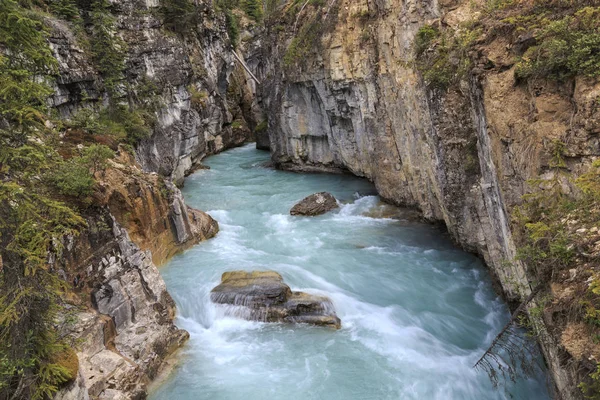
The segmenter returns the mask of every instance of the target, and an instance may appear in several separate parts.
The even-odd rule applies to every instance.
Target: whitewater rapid
[[[402,218],[401,212],[389,219],[389,208],[381,203],[370,183],[351,176],[317,174],[307,175],[278,171],[265,167],[269,155],[248,145],[206,159],[211,170],[202,170],[187,178],[183,192],[188,204],[206,211],[218,221],[221,229],[218,236],[174,258],[160,270],[178,307],[177,325],[190,332],[190,340],[178,354],[178,365],[172,373],[149,397],[153,400],[180,399],[234,399],[249,400],[275,398],[344,400],[351,399],[505,399],[508,394],[493,389],[485,374],[474,370],[472,366],[508,318],[507,308],[493,291],[485,268],[477,258],[454,247],[437,228]],[[342,329],[337,331],[316,327],[258,323],[232,318],[209,302],[209,292],[218,283],[222,272],[234,269],[270,269],[280,272],[292,289],[330,296],[342,323]],[[330,191],[342,203],[339,209],[319,217],[292,217],[287,212],[300,198],[318,191]],[[521,381],[509,388],[514,399],[549,399],[542,379]]]

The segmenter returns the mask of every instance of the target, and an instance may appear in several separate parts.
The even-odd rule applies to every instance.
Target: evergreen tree
[[[61,384],[73,378],[68,370],[57,361],[66,348],[58,337],[54,325],[59,307],[62,284],[48,265],[48,252],[60,250],[60,239],[65,235],[74,235],[84,223],[83,219],[74,211],[63,203],[52,199],[50,188],[45,185],[43,177],[63,160],[46,143],[50,138],[44,124],[47,112],[45,102],[51,91],[41,78],[55,71],[56,63],[46,42],[46,33],[42,23],[32,12],[13,0],[0,0],[0,46],[3,50],[0,60],[0,306],[0,398],[23,399],[27,398],[36,399],[51,397]]]
[[[165,28],[177,33],[182,34],[194,28],[198,21],[198,15],[195,6],[188,0],[162,0],[162,5],[160,8],[160,12],[162,16]]]

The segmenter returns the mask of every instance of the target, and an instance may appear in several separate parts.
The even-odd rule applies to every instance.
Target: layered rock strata
[[[136,158],[145,171],[157,172],[178,184],[182,184],[184,176],[195,168],[203,157],[243,143],[252,136],[247,124],[253,127],[255,114],[241,111],[251,106],[253,96],[245,74],[235,62],[230,48],[224,16],[213,9],[210,3],[195,1],[200,23],[181,36],[167,31],[163,25],[159,13],[160,2],[141,0],[128,0],[111,4],[111,11],[116,20],[116,34],[123,39],[127,49],[123,82],[118,83],[115,93],[121,93],[125,104],[137,101],[152,101],[160,106],[156,112],[156,122],[149,137],[141,141],[136,150]],[[105,104],[108,98],[103,79],[72,26],[64,21],[47,16],[47,24],[51,26],[49,41],[59,68],[51,104],[63,117],[70,118],[84,108]],[[143,93],[147,88],[152,88],[152,93]]]
[[[370,3],[352,0],[341,0],[313,9],[309,6],[299,16],[275,21],[270,32],[273,38],[264,47],[265,65],[257,71],[270,78],[261,89],[269,122],[267,137],[258,138],[263,142],[268,141],[274,163],[281,168],[302,171],[348,171],[372,180],[382,197],[394,204],[417,207],[427,220],[444,222],[454,239],[467,250],[481,254],[510,302],[518,302],[530,293],[530,282],[525,268],[517,258],[511,221],[513,210],[529,190],[528,180],[534,178],[552,179],[549,169],[556,139],[564,142],[565,171],[575,174],[585,170],[600,153],[600,143],[597,133],[600,122],[600,109],[594,103],[600,94],[600,82],[580,77],[563,85],[550,82],[537,82],[533,85],[518,85],[514,76],[516,58],[511,44],[505,36],[484,31],[478,41],[475,69],[458,84],[444,90],[427,87],[416,70],[413,45],[416,32],[423,24],[434,23],[457,30],[477,16],[470,2],[395,1]],[[541,342],[560,396],[566,399],[580,398],[577,363],[572,363],[556,336],[548,335]],[[278,24],[287,24],[291,29],[277,29]],[[300,47],[313,40],[308,48]]]
[[[155,173],[143,173],[142,169],[127,152],[121,151],[115,159],[110,161],[107,170],[95,174],[98,184],[94,194],[94,204],[107,206],[114,217],[128,232],[133,242],[143,249],[151,251],[153,263],[160,266],[173,255],[217,234],[219,229],[218,224],[210,215],[187,206],[180,191],[174,184]]]
[[[79,236],[65,239],[65,253],[55,262],[54,267],[72,287],[73,295],[71,299],[72,322],[63,324],[63,333],[75,338],[79,368],[77,379],[57,394],[57,399],[122,399],[145,398],[147,384],[159,373],[163,361],[188,338],[189,334],[173,325],[175,306],[157,269],[153,263],[149,252],[143,251],[131,241],[126,230],[106,211],[96,210],[87,220],[89,229]],[[87,301],[88,295],[92,304]]]

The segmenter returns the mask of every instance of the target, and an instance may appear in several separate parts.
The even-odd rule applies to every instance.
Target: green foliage
[[[286,51],[283,60],[284,67],[289,67],[306,58],[313,51],[318,47],[318,43],[322,33],[322,25],[315,19],[303,25],[297,35],[292,40]]]
[[[238,43],[239,37],[239,23],[238,16],[234,15],[231,10],[227,9],[225,12],[225,17],[228,34],[231,44],[235,49]]]
[[[480,173],[480,166],[479,155],[477,145],[477,139],[471,139],[467,144],[464,149],[464,160],[463,167],[466,174],[470,176],[477,175]]]
[[[125,106],[120,105],[104,114],[112,124],[116,132],[122,132],[125,134],[126,142],[132,145],[136,144],[141,140],[149,136],[151,133],[156,120],[155,115],[150,111],[143,109],[131,109]]]
[[[565,143],[559,140],[553,140],[552,145],[551,153],[552,157],[550,163],[550,168],[566,168],[566,163],[564,158],[566,150],[566,146]]]
[[[464,29],[454,32],[445,31],[441,32],[434,27],[430,26],[425,26],[420,29],[415,38],[415,42],[416,68],[421,74],[428,87],[433,88],[445,89],[457,82],[468,73],[471,67],[471,61],[468,55],[468,50],[480,32],[475,30]]]
[[[108,164],[107,161],[114,157],[114,152],[108,146],[95,144],[90,146],[83,149],[82,160],[88,169],[92,169],[93,173],[100,171],[106,168]]]
[[[262,20],[263,14],[262,4],[262,0],[242,0],[242,5],[243,9],[248,16],[256,22],[260,22]]]
[[[59,162],[57,166],[50,172],[49,179],[62,195],[84,198],[91,194],[95,183],[93,174],[106,168],[108,159],[114,157],[114,153],[108,146],[95,144],[83,149],[81,156],[75,157],[63,162]]]
[[[596,22],[590,23],[587,18],[580,18],[585,11],[600,18],[600,13],[597,9],[585,8],[574,16],[569,16],[557,21],[550,22],[539,36],[539,44],[528,49],[519,63],[516,72],[517,77],[525,79],[536,77],[548,77],[561,80],[576,75],[600,76],[600,23]]]
[[[596,173],[600,168],[600,160],[596,160],[592,165],[592,169],[590,172],[583,174],[577,178],[576,183],[579,188],[583,191],[585,195],[593,199],[600,199],[600,174]]]
[[[56,63],[46,42],[46,32],[41,21],[29,10],[13,0],[0,0],[0,46],[3,50],[0,60],[0,114],[4,122],[0,130],[0,256],[2,260],[0,271],[0,398],[29,399],[50,398],[59,387],[71,378],[65,367],[55,361],[55,356],[65,348],[54,328],[54,322],[60,307],[61,281],[48,267],[48,255],[50,251],[61,251],[63,235],[76,235],[85,222],[70,207],[50,197],[50,189],[41,178],[56,169],[61,160],[52,147],[44,144],[52,138],[44,123],[47,118],[46,99],[51,92],[43,77],[55,71]]]
[[[360,36],[360,42],[363,43],[369,42],[372,38],[372,34],[368,27],[366,28],[364,28]]]
[[[76,157],[60,164],[51,172],[50,177],[51,182],[58,190],[62,194],[66,196],[81,197],[88,197],[93,191],[94,180],[89,168],[84,161],[80,157]]]
[[[590,374],[589,379],[585,382],[580,383],[579,387],[583,394],[586,399],[591,400],[600,400],[600,363],[594,372]]]
[[[536,35],[537,44],[527,49],[516,67],[515,76],[519,79],[546,78],[562,80],[578,75],[593,77],[600,77],[600,7],[585,7],[570,15],[565,16],[557,20],[552,20],[542,17],[538,18],[520,19],[524,30],[537,30]]]
[[[0,53],[0,116],[15,128],[10,134],[15,140],[18,136],[21,143],[30,131],[43,123],[45,109],[45,102],[51,92],[46,83],[35,77],[56,71],[56,61],[46,43],[46,32],[41,22],[32,12],[21,7],[13,0],[0,0],[0,47],[9,51]],[[4,146],[0,142],[0,159],[2,156]],[[4,131],[3,136],[10,133]]]
[[[484,4],[484,10],[488,13],[492,13],[499,10],[502,10],[514,4],[515,4],[515,0],[486,0]]]
[[[67,20],[72,21],[79,18],[79,8],[77,7],[76,0],[52,0],[48,2],[52,13],[61,17]]]
[[[198,110],[203,109],[206,105],[208,97],[208,93],[204,90],[200,91],[193,85],[189,85],[188,90],[190,93],[190,100],[193,107]]]
[[[566,225],[563,221],[568,218],[572,208],[571,199],[562,193],[561,181],[564,177],[560,172],[557,164],[554,177],[551,181],[529,182],[543,187],[543,189],[524,196],[524,202],[515,212],[520,226],[524,228],[522,232],[523,244],[518,252],[520,259],[526,262],[539,282],[548,282],[552,276],[569,267],[574,259],[574,252],[572,244],[575,239],[567,229]]]
[[[163,105],[162,101],[159,95],[159,89],[155,82],[147,76],[143,76],[142,78],[138,79],[137,83],[132,87],[128,87],[128,94],[130,98],[130,103],[135,103],[137,108],[142,108],[149,112],[157,112]]]
[[[576,252],[581,255],[581,250],[576,250],[587,245],[587,239],[576,232],[578,228],[597,224],[600,219],[600,210],[597,205],[600,194],[600,162],[595,162],[589,171],[573,181],[582,192],[574,196],[565,194],[562,189],[567,178],[565,171],[566,164],[564,159],[565,145],[555,140],[550,150],[553,157],[550,165],[554,174],[552,180],[537,180],[529,183],[541,189],[524,196],[524,202],[516,211],[518,226],[522,227],[520,233],[522,245],[519,250],[519,256],[525,262],[532,273],[531,276],[540,284],[547,284],[556,280],[562,281],[565,271],[580,264],[576,258]],[[572,301],[567,318],[572,322],[584,321],[592,332],[597,332],[600,325],[600,280],[596,271],[587,290],[583,295],[576,296]],[[586,398],[597,399],[600,388],[600,372],[595,371],[579,386]]]
[[[169,30],[179,34],[183,34],[195,28],[199,21],[198,13],[193,3],[189,0],[162,0],[159,12],[163,20],[164,26]]]
[[[233,13],[233,10],[240,6],[240,0],[217,0],[217,7],[224,13],[227,31],[229,36],[230,42],[233,48],[237,48],[239,37],[239,17]]]
[[[438,28],[431,25],[423,25],[418,31],[416,35],[414,44],[415,48],[415,54],[418,56],[422,55],[424,51],[428,49],[435,39],[436,39],[440,36],[440,32]]]
[[[119,104],[116,104],[111,107],[105,108],[98,112],[91,108],[86,108],[81,110],[73,116],[70,122],[70,127],[83,129],[92,134],[113,136],[116,140],[127,143],[131,145],[135,145],[141,140],[149,136],[156,121],[156,117],[152,110],[142,107],[133,109],[127,106]]]
[[[279,0],[264,0],[264,15],[265,19],[267,19],[275,13],[280,3]]]
[[[126,43],[118,36],[116,26],[116,20],[110,11],[110,3],[106,0],[93,0],[91,3],[91,9],[88,16],[90,27],[90,44],[94,63],[102,76],[105,87],[110,96],[114,96],[117,86],[123,79],[125,65]]]
[[[254,132],[256,133],[260,133],[266,131],[268,127],[268,120],[266,119],[262,121],[255,127]]]

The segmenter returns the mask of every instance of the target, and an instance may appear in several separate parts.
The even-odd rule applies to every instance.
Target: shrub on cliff
[[[455,32],[441,31],[435,27],[427,25],[419,29],[414,41],[415,63],[416,68],[421,74],[427,86],[431,88],[445,89],[465,76],[471,68],[471,61],[468,54],[470,47],[478,35],[480,31],[464,28]]]
[[[529,48],[522,57],[517,66],[515,73],[517,78],[524,79],[546,77],[560,80],[578,75],[594,77],[600,76],[600,7],[586,7],[572,14],[556,20],[542,19],[539,23],[539,31],[536,35],[537,44]]]
[[[244,10],[246,14],[256,22],[261,22],[263,15],[263,9],[262,0],[241,0],[243,1],[242,5]]]
[[[415,55],[420,56],[427,50],[434,40],[440,36],[440,32],[438,28],[431,25],[425,25],[418,29],[415,39]]]
[[[289,67],[304,59],[306,59],[308,55],[318,47],[318,42],[320,39],[322,31],[321,30],[322,26],[316,18],[303,25],[297,35],[292,40],[286,50],[283,60],[283,64],[285,67]]]
[[[92,134],[105,135],[113,137],[117,141],[131,145],[135,145],[141,140],[149,136],[156,121],[155,113],[148,107],[141,106],[134,108],[120,104],[115,104],[109,107],[104,108],[99,111],[89,108],[84,108],[74,115],[68,123],[69,127],[82,129]]]
[[[197,10],[193,3],[189,0],[161,0],[161,5],[159,9],[165,28],[173,32],[180,34],[187,32],[195,28],[199,21]]]
[[[50,177],[51,182],[58,190],[62,195],[77,197],[87,197],[92,193],[94,182],[94,180],[89,168],[81,158],[77,157],[60,164],[51,172]]]
[[[590,359],[597,357],[595,346],[600,335],[600,273],[595,262],[600,255],[596,246],[599,233],[597,224],[600,219],[600,209],[597,204],[600,197],[600,162],[595,162],[587,172],[573,179],[565,173],[566,164],[562,158],[564,147],[560,142],[555,142],[551,164],[552,179],[540,179],[529,182],[535,189],[524,197],[524,203],[515,211],[516,236],[521,244],[518,258],[526,263],[533,281],[545,292],[547,301],[540,303],[540,315],[552,315],[551,328],[563,330],[568,326],[576,326],[578,331],[577,346],[589,347]],[[579,371],[582,375],[581,389],[586,398],[598,399],[600,385],[600,366],[596,366],[592,371]],[[574,193],[564,192],[568,183],[576,189]],[[562,343],[569,349],[571,339],[564,338]],[[569,292],[569,296],[556,295]],[[533,324],[533,333],[537,333]]]
[[[79,16],[79,9],[76,3],[76,0],[50,0],[49,3],[50,9],[52,13],[70,21],[77,19]]]
[[[88,147],[84,148],[82,156],[83,161],[93,173],[103,170],[108,166],[107,160],[114,157],[114,152],[108,146],[95,144]]]
[[[226,25],[230,42],[233,48],[236,48],[237,46],[239,35],[239,24],[238,17],[229,10],[225,10],[225,15]]]
[[[49,177],[51,182],[59,191],[62,195],[84,198],[88,196],[92,193],[95,181],[93,173],[103,170],[107,167],[107,160],[113,157],[114,153],[111,149],[104,145],[94,144],[83,149],[81,156],[74,157],[64,162],[58,162],[54,169],[50,173]]]

